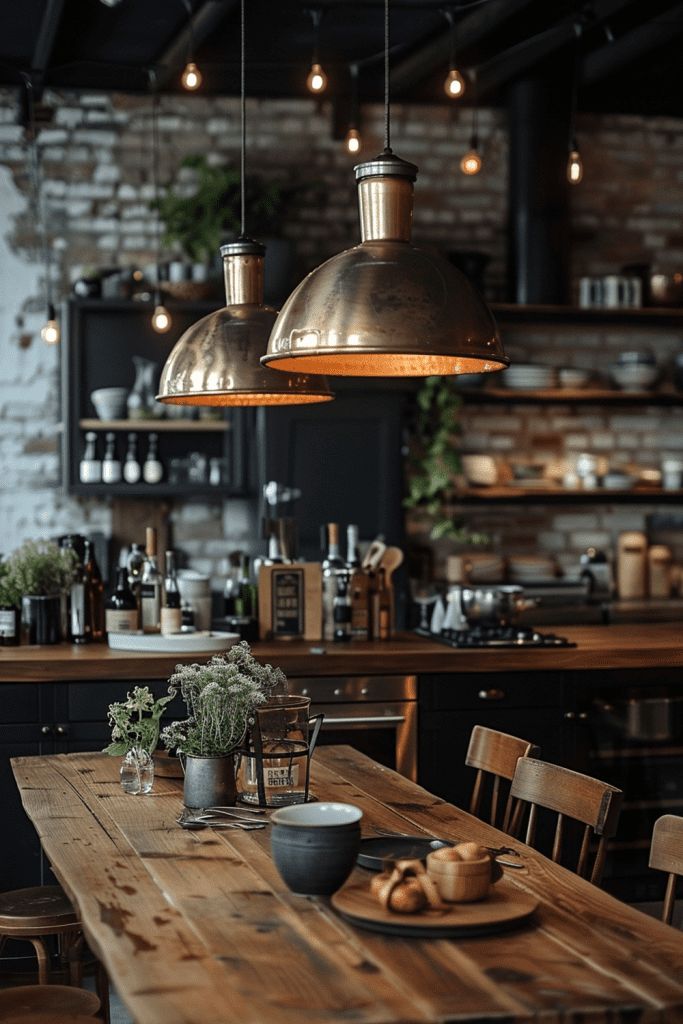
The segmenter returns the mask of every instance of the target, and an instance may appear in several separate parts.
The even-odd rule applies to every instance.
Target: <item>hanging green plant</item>
[[[445,538],[461,543],[476,545],[488,543],[489,539],[486,534],[469,530],[462,522],[454,519],[448,508],[457,501],[455,478],[462,470],[458,441],[461,432],[460,413],[462,399],[455,386],[452,378],[427,377],[419,389],[416,399],[416,414],[407,459],[408,494],[404,501],[404,506],[431,520],[430,537],[435,540]]]

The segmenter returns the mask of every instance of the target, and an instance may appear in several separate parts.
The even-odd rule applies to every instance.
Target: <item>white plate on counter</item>
[[[111,649],[116,650],[151,653],[172,653],[176,654],[193,653],[219,653],[228,649],[240,640],[239,634],[231,632],[198,632],[194,633],[162,635],[158,634],[128,633],[113,633],[108,635],[108,644]]]

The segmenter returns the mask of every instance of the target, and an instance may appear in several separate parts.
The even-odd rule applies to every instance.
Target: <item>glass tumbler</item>
[[[310,738],[311,721],[310,716],[310,698],[297,695],[277,695],[257,709],[249,749],[241,755],[238,773],[238,798],[247,803],[276,807],[306,802],[308,789],[309,761],[319,725],[314,729],[312,744]]]

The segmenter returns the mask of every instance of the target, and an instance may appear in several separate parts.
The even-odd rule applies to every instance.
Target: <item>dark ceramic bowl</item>
[[[352,804],[318,803],[296,805],[279,809],[271,815],[271,846],[274,862],[284,882],[294,893],[304,895],[331,895],[343,885],[353,869],[359,851],[361,810]]]

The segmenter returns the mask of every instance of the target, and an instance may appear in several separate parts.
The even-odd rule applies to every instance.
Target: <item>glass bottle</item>
[[[123,468],[123,476],[125,481],[130,484],[136,484],[141,480],[142,471],[137,454],[137,434],[133,432],[128,434],[128,445]]]
[[[339,539],[339,527],[337,523],[328,523],[326,527],[327,547],[327,553],[322,563],[323,607],[323,639],[333,640],[334,636],[334,602],[337,592],[337,578],[339,574],[345,571],[345,564],[340,554]]]
[[[87,539],[85,545],[84,566],[87,589],[87,613],[91,639],[99,641],[104,640],[104,583],[94,553],[93,543]]]
[[[147,456],[143,465],[143,478],[145,483],[154,485],[160,483],[163,477],[163,467],[158,455],[158,433],[152,432],[149,436]]]
[[[105,607],[105,625],[107,634],[114,633],[129,633],[138,631],[138,605],[135,597],[129,585],[127,569],[122,567],[117,570],[116,589],[107,601]]]
[[[88,431],[85,435],[85,447],[82,458],[79,464],[79,478],[81,483],[100,483],[102,480],[102,463],[97,457],[97,437],[96,433],[92,431]]]
[[[133,542],[127,561],[127,567],[128,583],[138,606],[138,623],[137,628],[141,629],[141,588],[142,576],[145,559],[145,554],[143,546]]]
[[[352,636],[351,627],[352,608],[349,590],[349,572],[342,572],[337,577],[337,593],[334,599],[333,615],[334,623],[334,642],[345,642],[350,641]]]
[[[157,537],[155,528],[148,527],[146,531],[146,557],[144,563],[141,581],[141,610],[142,628],[145,633],[156,633],[160,632],[162,579],[157,564]]]
[[[102,464],[102,482],[108,484],[115,484],[121,482],[121,463],[116,454],[116,435],[112,432],[108,432],[105,437],[106,446],[104,458]]]
[[[69,637],[74,644],[84,644],[90,640],[89,604],[88,581],[84,564],[79,559],[74,568],[70,590]]]
[[[370,607],[370,640],[384,640],[389,639],[391,634],[392,608],[391,590],[387,584],[385,570],[381,567],[374,572],[370,573],[369,603]]]
[[[15,605],[0,602],[0,647],[5,646],[17,646],[19,643],[19,610]]]
[[[359,542],[359,527],[355,524],[349,524],[347,527],[347,554],[346,567],[351,570],[355,570],[360,568],[361,563],[358,546]]]
[[[165,561],[164,594],[160,622],[161,632],[163,635],[181,633],[182,622],[181,599],[176,572],[175,555],[174,551],[166,551]]]

